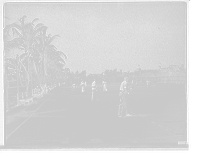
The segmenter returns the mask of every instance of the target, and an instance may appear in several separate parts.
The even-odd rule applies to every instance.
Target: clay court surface
[[[128,110],[131,116],[119,118],[117,114],[119,102],[119,98],[118,94],[119,85],[108,86],[108,93],[99,92],[97,101],[91,102],[91,94],[90,87],[82,94],[80,88],[73,92],[71,88],[65,86],[57,87],[51,91],[44,97],[33,104],[29,106],[20,107],[5,114],[5,143],[7,148],[20,148],[25,149],[34,148],[38,149],[73,148],[187,148],[187,111],[185,89],[183,85],[170,85],[150,87],[134,87],[127,98]]]

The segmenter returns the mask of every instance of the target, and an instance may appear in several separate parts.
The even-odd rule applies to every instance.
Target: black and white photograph
[[[188,149],[188,113],[187,94],[188,90],[187,79],[187,35],[188,1],[164,1],[122,2],[58,2],[6,2],[3,6],[3,59],[4,137],[4,149],[81,149],[86,150],[105,149],[129,149]]]

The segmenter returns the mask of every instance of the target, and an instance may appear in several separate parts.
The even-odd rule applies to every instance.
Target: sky
[[[6,3],[4,6],[4,15],[6,18],[5,23],[7,24],[15,22],[25,14],[27,17],[27,22],[31,21],[35,18],[39,18],[38,22],[45,24],[48,28],[48,33],[54,35],[58,34],[61,37],[53,41],[53,43],[57,48],[68,56],[68,67],[73,71],[80,71],[85,70],[89,73],[100,73],[107,69],[116,69],[126,71],[133,71],[138,68],[138,64],[143,69],[157,69],[159,65],[166,67],[170,65],[181,65],[186,63],[187,49],[187,4],[184,2],[145,2],[97,3],[25,3]]]

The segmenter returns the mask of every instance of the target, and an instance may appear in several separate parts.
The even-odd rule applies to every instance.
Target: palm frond
[[[58,49],[53,45],[48,45],[48,47],[47,47],[49,51],[53,52],[53,53]]]
[[[53,40],[61,36],[58,35],[56,35],[49,37],[49,38],[47,42],[48,45],[52,43]]]
[[[11,24],[10,23],[10,28],[13,28],[14,27],[20,30],[22,30],[22,27],[18,24],[16,22]]]
[[[4,33],[9,32],[10,29],[15,28],[19,30],[20,31],[22,31],[22,27],[15,22],[15,23],[10,24],[5,27],[4,29]]]
[[[28,56],[27,53],[24,53],[19,56],[20,60],[23,60]]]
[[[32,29],[32,27],[35,21],[39,20],[40,19],[36,18],[29,24],[29,28]]]
[[[15,34],[21,38],[24,36],[20,33],[19,29],[18,29],[14,27],[13,26],[12,31],[14,36]]]
[[[60,51],[57,51],[57,54],[61,56],[59,57],[61,57],[66,60],[68,59],[67,55],[64,53]]]
[[[48,26],[42,26],[38,27],[35,31],[34,29],[33,35],[35,36],[38,32],[42,32],[44,34],[45,33],[46,35],[47,27]]]

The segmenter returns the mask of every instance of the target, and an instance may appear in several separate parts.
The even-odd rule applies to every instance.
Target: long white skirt
[[[83,92],[85,92],[85,87],[82,87],[81,90]]]

